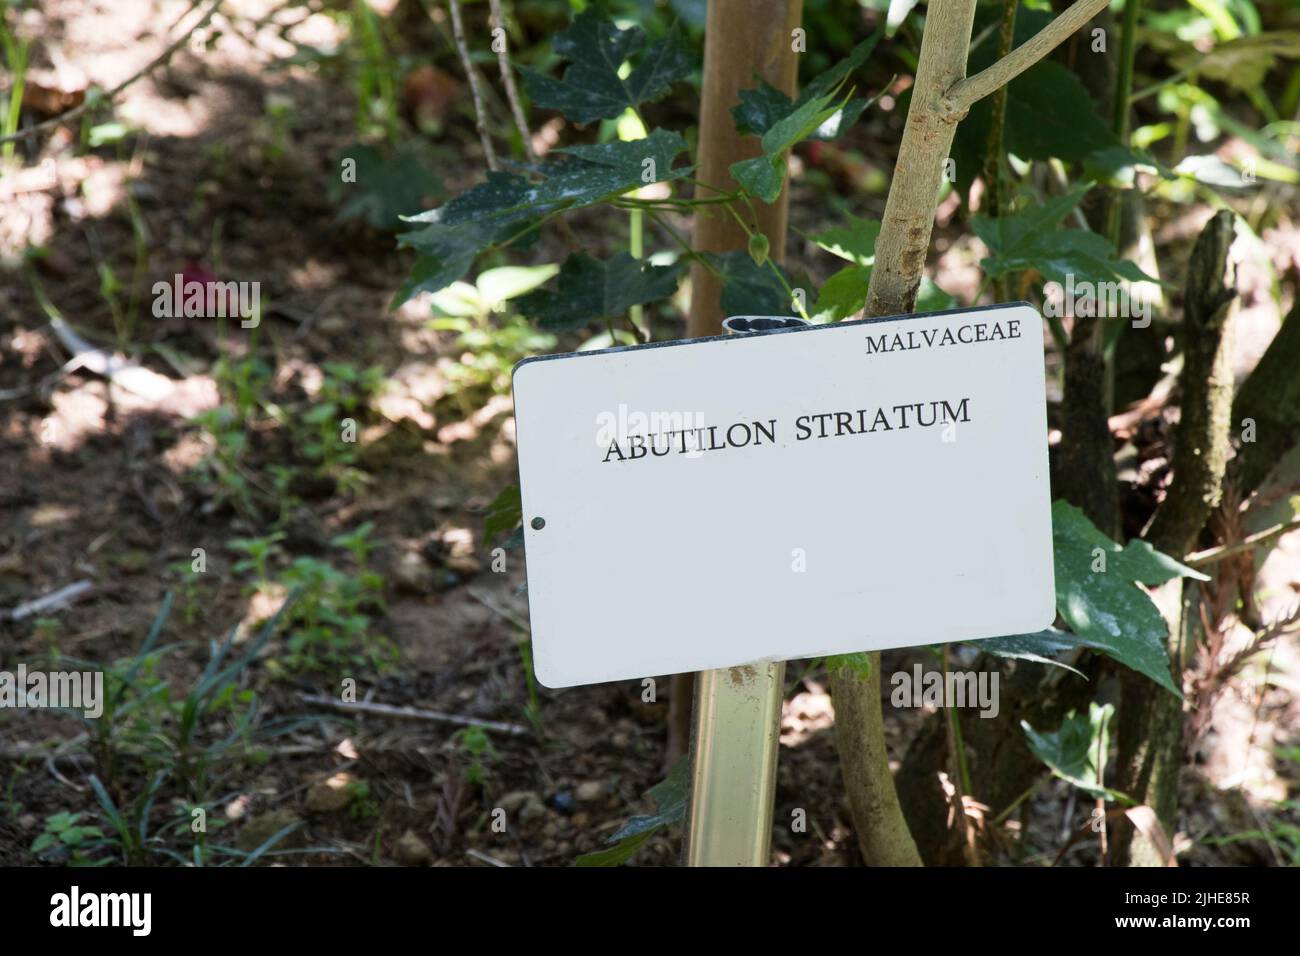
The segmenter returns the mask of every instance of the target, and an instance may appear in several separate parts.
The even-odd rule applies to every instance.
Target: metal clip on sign
[[[700,672],[696,675],[690,758],[690,792],[686,826],[685,855],[688,866],[768,866],[769,859],[785,669],[784,661],[752,664]],[[755,335],[808,325],[804,319],[781,316],[737,316],[726,319],[722,326],[730,334]]]

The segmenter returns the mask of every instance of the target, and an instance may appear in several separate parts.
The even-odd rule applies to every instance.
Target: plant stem
[[[475,113],[476,126],[489,170],[495,171],[499,168],[495,152],[487,128],[483,100],[478,77],[473,65],[465,37],[459,0],[448,0],[448,5],[451,15],[455,43],[470,85]]]
[[[647,208],[646,213],[650,219],[666,231],[672,239],[682,247],[684,255],[689,259],[698,263],[721,281],[723,275],[706,257],[695,251],[681,234],[652,210]]]
[[[1131,104],[1138,15],[1141,8],[1141,0],[1125,0],[1121,30],[1121,45],[1116,86],[1113,102],[1112,129],[1121,146],[1127,147],[1129,143]],[[1122,233],[1122,197],[1113,193],[1107,211],[1107,234],[1117,251],[1121,249]]]
[[[643,239],[643,210],[639,208],[633,208],[628,211],[629,221],[629,250],[632,257],[639,260],[644,256]],[[630,307],[629,312],[629,320],[640,337],[647,343],[651,340],[650,331],[644,320],[644,306],[637,304]]]
[[[944,107],[963,114],[973,104],[1006,84],[1042,59],[1107,5],[1110,0],[1077,0],[1031,39],[978,74],[958,81],[946,92]],[[969,31],[963,39],[969,39]]]
[[[991,821],[992,826],[997,826],[1004,822],[1014,810],[1037,790],[1041,783],[1043,778],[1040,776]]]
[[[0,20],[0,40],[3,44],[7,69],[13,78],[9,99],[8,112],[4,118],[3,133],[6,138],[3,147],[3,161],[7,164],[13,159],[15,144],[11,137],[16,133],[21,114],[21,108],[24,91],[29,48],[26,41],[11,34],[4,23]]]
[[[948,0],[929,9],[903,138],[876,246],[876,257],[863,316],[870,317],[911,313],[914,306],[928,251],[945,160],[949,157],[956,125],[974,102],[991,93],[1040,60],[1103,7],[1107,0],[1079,0],[1031,39],[977,75],[964,80],[976,0]]]
[[[990,217],[998,217],[1004,213],[1002,198],[1003,188],[1003,159],[1005,118],[1008,89],[1004,85],[992,94],[990,127],[986,148],[983,175],[985,186],[985,201],[982,213]],[[1014,39],[1014,28],[1019,0],[1004,0],[998,36],[998,59],[1007,57]],[[1006,278],[995,281],[995,295],[1006,299]]]
[[[800,315],[806,322],[810,320],[803,302],[794,295],[794,291],[774,261],[769,257],[765,264],[772,272],[785,291],[793,307],[797,309]],[[747,239],[755,234],[755,230],[749,226],[731,204],[727,203],[724,207],[734,218],[746,235]],[[742,197],[746,198],[742,192]]]
[[[509,61],[506,45],[503,43],[498,53],[498,64],[510,109],[520,136],[522,148],[529,162],[536,162],[537,157],[532,144],[531,135]],[[506,20],[502,10],[501,0],[490,0],[490,8],[496,28],[506,31]]]

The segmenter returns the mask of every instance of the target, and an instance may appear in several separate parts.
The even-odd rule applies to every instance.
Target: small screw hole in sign
[[[532,528],[536,530],[542,530],[545,526],[546,523],[544,518],[539,516],[532,519],[531,524]]]

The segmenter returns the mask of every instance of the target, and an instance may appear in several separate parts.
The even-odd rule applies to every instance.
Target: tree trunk
[[[1117,475],[1108,421],[1109,411],[1106,396],[1106,370],[1102,344],[1103,322],[1095,318],[1076,318],[1064,358],[1063,414],[1054,472],[1054,495],[1075,505],[1103,532],[1114,539],[1120,536]]]
[[[910,313],[914,307],[927,256],[945,161],[949,157],[957,123],[963,114],[953,112],[944,100],[949,90],[964,77],[977,0],[936,0],[928,9],[910,106],[879,236],[875,248],[875,263],[869,286],[865,315],[874,317]]]
[[[928,9],[913,92],[895,171],[875,248],[875,261],[863,315],[871,317],[912,313],[925,264],[946,159],[949,155],[956,127],[973,102],[994,92],[1050,52],[1106,5],[1104,0],[1078,0],[1038,34],[987,69],[968,79],[965,75],[976,0],[935,0]],[[886,782],[878,777],[884,746],[881,721],[860,719],[837,725],[837,746],[860,841],[865,830],[879,826],[887,849],[904,844],[895,834],[905,834],[913,855],[916,847],[901,813],[890,815],[890,808],[899,806],[892,780],[888,781],[892,800],[884,800],[879,790]],[[833,676],[832,692],[837,712],[861,714],[880,709],[879,682],[856,680],[850,671]],[[927,801],[917,808],[923,813],[933,803],[937,785],[932,766],[913,780],[912,793],[923,794]],[[947,748],[943,738],[933,726],[922,743],[916,767]],[[853,787],[871,787],[854,802]],[[872,655],[874,676],[880,655]],[[872,859],[864,845],[863,858]]]
[[[869,866],[921,866],[921,860],[903,814],[888,763],[888,755],[883,732],[883,716],[880,695],[880,653],[872,653],[870,657],[871,676],[862,680],[850,668],[841,668],[831,673],[832,694],[835,716],[835,739],[859,847],[864,863]]]
[[[960,116],[945,107],[944,98],[950,88],[964,78],[976,0],[941,0],[929,6],[909,112],[875,250],[875,261],[864,314],[871,317],[912,312],[925,264],[943,172]],[[846,668],[832,674],[832,698],[836,714],[836,743],[863,860],[869,865],[921,865],[921,860],[903,814],[888,766],[880,692],[880,654],[871,654],[871,677],[863,681]]]
[[[1191,551],[1210,514],[1220,503],[1229,450],[1233,379],[1231,363],[1234,272],[1227,256],[1234,237],[1234,215],[1227,210],[1216,213],[1198,238],[1190,260],[1185,290],[1180,418],[1175,435],[1172,483],[1145,536],[1155,549],[1179,558]],[[1122,677],[1118,732],[1118,777],[1115,787],[1140,803],[1150,803],[1171,839],[1177,824],[1177,783],[1183,755],[1183,701],[1152,686],[1149,679],[1128,671]],[[1176,579],[1161,586],[1154,596],[1169,626],[1168,649],[1175,686],[1181,686],[1188,655],[1182,609],[1182,580]],[[1141,842],[1133,848],[1132,861],[1137,864],[1163,863],[1158,854]],[[1134,831],[1122,826],[1114,848],[1121,861]]]
[[[729,109],[739,102],[738,91],[756,86],[757,76],[793,98],[796,86],[798,63],[792,37],[801,20],[802,0],[709,0],[699,128],[697,179],[711,187],[729,192],[738,188],[728,169],[733,163],[762,154],[759,137],[740,135]],[[719,335],[724,317],[720,304],[721,284],[710,271],[695,263],[691,273],[691,300],[687,326],[687,337]],[[693,240],[695,250],[719,253],[746,248],[747,237],[733,217],[716,206],[696,207]],[[688,750],[695,675],[679,674],[672,676],[666,765],[671,768]],[[756,229],[768,237],[770,257],[777,262],[784,261],[788,198],[786,188],[772,205],[755,201]]]

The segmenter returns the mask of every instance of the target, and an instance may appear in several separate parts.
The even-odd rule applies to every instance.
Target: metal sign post
[[[690,752],[689,795],[683,856],[688,866],[767,866],[769,859],[784,685],[785,662],[770,662],[701,672],[696,675]],[[742,317],[730,317],[722,324],[727,333],[751,335],[808,324],[794,317]]]
[[[784,661],[704,671],[696,675],[689,777],[689,795],[684,854],[688,866],[766,866],[769,861],[785,669]]]

